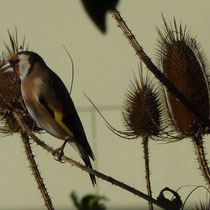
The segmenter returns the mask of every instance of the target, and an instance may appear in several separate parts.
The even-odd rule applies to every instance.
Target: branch
[[[193,143],[195,148],[195,151],[198,163],[199,163],[199,167],[205,180],[208,185],[208,186],[210,190],[210,170],[208,164],[208,162],[206,158],[206,154],[204,148],[203,141],[201,136],[197,137],[193,137],[192,140]]]
[[[29,140],[29,136],[25,133],[27,132],[21,132],[21,136],[23,141],[24,146],[28,161],[33,174],[38,185],[38,187],[44,200],[45,204],[48,209],[49,210],[54,210],[54,208],[50,197],[45,186],[43,179],[41,176],[40,172],[37,165],[32,152]]]
[[[147,189],[147,193],[151,198],[152,196],[152,191],[150,179],[150,172],[149,157],[148,139],[148,136],[144,136],[143,139],[143,143],[144,155],[145,167],[145,171],[146,175],[145,176]],[[151,202],[148,202],[148,204],[149,210],[153,210],[153,206]]]
[[[131,45],[134,49],[137,55],[144,63],[147,67],[156,77],[176,98],[189,110],[202,122],[205,123],[210,129],[210,120],[203,113],[198,110],[196,106],[189,101],[175,86],[172,82],[168,80],[166,76],[155,66],[151,60],[146,54],[143,49],[137,41],[135,37],[123,19],[120,14],[116,9],[112,9],[110,12],[112,16],[116,21],[121,29],[123,33],[126,37]]]
[[[65,162],[70,163],[71,165],[81,169],[82,170],[86,172],[94,175],[101,179],[106,181],[121,188],[150,202],[164,209],[168,209],[166,207],[155,199],[141,192],[130,186],[111,177],[92,169],[64,155],[63,155],[61,159]],[[13,114],[16,119],[20,125],[23,131],[27,133],[27,135],[31,137],[37,144],[47,151],[53,155],[54,154],[56,154],[54,149],[48,145],[46,144],[37,137],[35,136],[33,132],[32,133],[26,125],[25,125],[21,119],[21,118],[18,113],[14,111]]]

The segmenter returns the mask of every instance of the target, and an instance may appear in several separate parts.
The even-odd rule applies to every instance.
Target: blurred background
[[[83,94],[84,91],[96,105],[105,117],[115,128],[123,130],[121,110],[125,92],[131,79],[133,79],[133,73],[137,74],[139,62],[138,58],[112,17],[108,13],[107,20],[107,32],[104,36],[90,20],[79,1],[71,0],[58,1],[54,0],[20,0],[16,1],[10,0],[0,0],[0,40],[0,49],[5,50],[3,42],[9,43],[7,31],[14,32],[16,27],[18,31],[19,41],[25,36],[30,50],[34,51],[41,55],[51,69],[55,71],[69,88],[71,84],[71,62],[63,46],[67,48],[74,61],[75,75],[72,97],[78,110],[90,144],[97,158],[94,164],[95,169],[142,191],[146,193],[142,140],[124,140],[115,135],[106,127],[104,122]],[[209,40],[210,30],[209,24],[210,16],[209,10],[210,2],[206,0],[201,1],[191,0],[167,0],[145,1],[133,0],[129,1],[121,0],[118,6],[122,16],[150,58],[156,63],[157,41],[157,27],[163,28],[162,13],[167,21],[172,22],[175,17],[177,22],[187,26],[192,35],[196,36],[207,56],[208,61],[210,57],[210,44]],[[62,164],[55,161],[53,157],[33,142],[34,153],[38,163],[54,205],[56,209],[75,209],[70,198],[70,193],[75,190],[80,197],[90,193],[97,193],[110,199],[106,202],[108,209],[122,209],[131,210],[147,208],[147,202],[127,192],[104,181],[99,180],[96,189],[92,187],[88,174],[68,164]],[[17,135],[2,137],[0,143],[0,209],[45,209],[39,191],[29,168],[21,138]],[[183,141],[171,144],[165,144],[154,141],[149,141],[151,170],[151,176],[153,196],[157,197],[160,191],[167,186],[175,190],[184,185],[205,185],[197,165],[192,144],[189,138]],[[206,190],[198,189],[187,202],[189,208],[201,200],[205,200]],[[60,146],[62,142],[47,134],[43,134],[38,137],[55,148]],[[80,158],[68,144],[64,153],[81,163]],[[179,192],[184,200],[193,187],[183,187]],[[210,147],[210,140],[206,137],[205,142],[206,149]]]

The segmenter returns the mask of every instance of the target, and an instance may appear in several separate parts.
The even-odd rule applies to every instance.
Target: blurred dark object
[[[157,198],[158,201],[165,206],[167,210],[180,210],[182,206],[182,202],[180,197],[178,193],[171,189],[167,187],[162,190],[161,191],[158,197]],[[174,198],[170,200],[166,198],[165,199],[164,192],[166,191],[171,192],[173,194]]]
[[[93,21],[101,31],[101,32],[105,33],[106,31],[106,23],[105,19],[107,11],[108,11],[115,8],[119,0],[82,0],[82,2],[86,11],[89,15]]]
[[[104,204],[100,203],[101,200],[107,200],[106,197],[102,196],[98,196],[93,194],[91,196],[90,194],[85,196],[80,200],[79,199],[77,193],[73,191],[71,194],[71,198],[74,204],[74,205],[77,209],[78,210],[105,210],[107,209]]]

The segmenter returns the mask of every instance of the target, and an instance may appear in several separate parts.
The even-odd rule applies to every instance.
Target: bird
[[[94,162],[95,158],[87,139],[83,126],[70,95],[66,87],[63,82],[55,72],[50,69],[40,55],[31,51],[22,51],[12,55],[6,64],[1,69],[1,71],[8,72],[16,72],[20,79],[21,93],[26,107],[29,113],[38,126],[50,134],[58,139],[64,140],[64,143],[56,150],[54,155],[57,154],[58,160],[61,161],[62,154],[64,156],[64,149],[67,142],[78,152],[87,167],[92,168],[90,157]],[[96,184],[95,175],[89,174],[94,187]]]

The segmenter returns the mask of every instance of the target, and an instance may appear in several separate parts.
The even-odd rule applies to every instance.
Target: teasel
[[[22,99],[20,88],[20,82],[19,78],[16,73],[9,72],[7,73],[0,72],[0,79],[1,83],[0,88],[0,115],[1,123],[0,132],[3,134],[8,134],[19,133],[21,132],[21,128],[19,124],[15,118],[13,114],[14,110],[21,116],[21,118],[31,131],[36,132],[42,131],[40,129],[33,120],[29,114],[24,104],[23,97]],[[1,57],[0,64],[0,68],[4,65],[9,58],[16,53],[23,50],[27,50],[25,46],[25,40],[24,38],[23,42],[19,48],[17,33],[17,31],[16,30],[16,35],[12,35],[9,31],[8,33],[10,41],[11,46],[10,46],[5,43],[6,51],[3,52]]]
[[[157,139],[161,137],[161,133],[163,133],[164,118],[163,111],[161,103],[161,96],[157,84],[155,86],[154,80],[150,81],[149,72],[144,78],[142,69],[142,65],[140,65],[139,75],[139,79],[134,75],[134,81],[131,82],[128,90],[125,95],[125,99],[122,112],[125,129],[123,133],[128,139],[142,137],[143,141],[144,156],[145,164],[146,182],[147,188],[147,192],[149,196],[152,196],[151,184],[150,179],[149,154],[148,139],[150,138]],[[151,203],[148,203],[150,210],[154,208]]]
[[[163,108],[161,104],[161,95],[157,84],[155,84],[156,79],[150,80],[150,76],[148,72],[144,78],[143,74],[142,65],[140,65],[139,72],[139,81],[134,74],[134,82],[132,80],[126,93],[122,111],[123,118],[126,131],[124,133],[129,138],[135,138],[147,136],[153,138],[160,138],[163,128],[164,121]]]
[[[209,117],[209,81],[208,64],[199,44],[194,37],[191,36],[187,30],[185,25],[184,29],[181,24],[178,28],[176,21],[174,19],[174,24],[169,26],[168,25],[163,16],[163,21],[165,26],[164,33],[158,28],[159,38],[159,48],[157,53],[161,70],[167,77],[184,95],[197,109],[208,117]],[[190,137],[194,145],[199,166],[208,185],[210,188],[210,172],[205,154],[203,143],[203,136],[209,132],[209,128],[196,117],[192,112],[185,108],[185,106],[172,94],[164,87],[165,98],[168,115],[174,130],[177,132],[177,138],[178,140]]]
[[[0,88],[0,132],[3,136],[7,135],[11,135],[15,133],[19,134],[23,142],[28,161],[33,174],[38,185],[38,187],[43,198],[46,206],[49,209],[54,209],[49,195],[46,188],[35,160],[31,146],[30,139],[29,137],[23,129],[19,122],[20,119],[30,132],[40,132],[41,130],[36,124],[29,114],[25,106],[21,93],[20,86],[20,82],[19,78],[16,73],[10,72],[5,73],[0,70],[0,79],[1,83]],[[23,41],[19,47],[18,39],[17,28],[15,31],[15,35],[13,35],[8,31],[10,43],[9,45],[4,42],[6,50],[2,54],[0,61],[0,69],[4,65],[9,58],[16,53],[28,49],[25,45],[25,37]]]
[[[89,98],[85,93],[85,96],[90,102],[105,122],[108,128],[114,133],[120,137],[128,140],[135,139],[142,137],[143,141],[142,140],[143,145],[144,153],[146,180],[147,194],[152,198],[152,192],[150,178],[149,153],[148,142],[149,138],[161,141],[162,137],[168,137],[168,133],[164,131],[167,126],[164,115],[164,111],[162,106],[161,95],[157,84],[155,84],[156,79],[150,81],[150,76],[148,72],[144,78],[143,76],[142,63],[140,63],[139,70],[139,80],[134,74],[134,81],[131,81],[129,87],[126,92],[123,106],[122,110],[123,122],[125,127],[124,131],[119,130],[114,127],[109,123],[96,106]],[[151,210],[154,208],[151,202],[148,202],[149,208]]]
[[[192,210],[210,210],[210,197],[207,201],[206,199],[206,202],[202,201],[200,201],[200,204],[196,204],[196,207]]]

